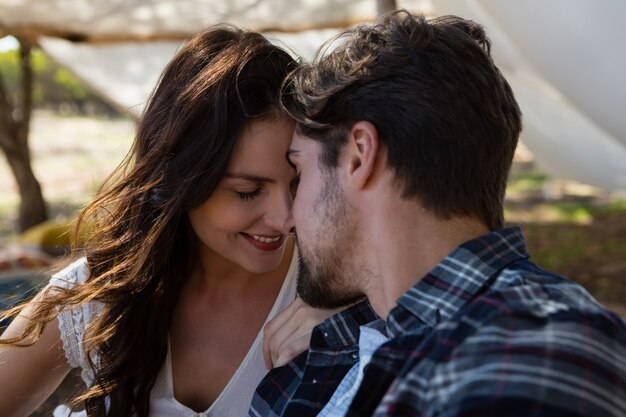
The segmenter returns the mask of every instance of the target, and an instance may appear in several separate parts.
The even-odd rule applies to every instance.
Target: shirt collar
[[[311,339],[311,348],[322,349],[328,348],[335,349],[358,344],[360,332],[360,326],[374,321],[380,319],[367,300],[364,300],[343,311],[332,316],[321,324],[314,328]]]
[[[433,327],[445,320],[449,319],[463,306],[491,284],[490,279],[507,265],[515,261],[528,258],[523,236],[520,227],[511,227],[486,234],[463,244],[455,249],[430,272],[399,298],[397,305],[390,313],[387,320],[388,334],[393,337],[407,330],[426,325]]]

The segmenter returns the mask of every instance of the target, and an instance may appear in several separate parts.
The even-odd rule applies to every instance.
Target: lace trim
[[[86,303],[78,307],[61,311],[57,317],[62,343],[67,362],[70,367],[74,368],[78,367],[82,368],[82,378],[89,387],[93,381],[93,374],[90,369],[87,362],[83,347],[83,341],[85,328],[91,319],[94,307],[93,303]],[[85,282],[89,274],[86,259],[83,258],[75,262],[53,276],[50,280],[49,285],[64,288],[70,288],[78,284]]]

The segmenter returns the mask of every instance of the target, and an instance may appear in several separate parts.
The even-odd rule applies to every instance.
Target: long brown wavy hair
[[[71,289],[50,288],[35,304],[35,311],[23,332],[15,338],[3,340],[2,344],[21,346],[34,343],[48,322],[57,316],[59,309],[67,309],[95,300],[104,304],[101,312],[86,329],[83,347],[96,380],[87,392],[74,400],[74,405],[84,404],[89,416],[148,416],[150,393],[167,354],[169,329],[173,312],[183,283],[195,261],[195,238],[189,225],[187,213],[208,199],[223,176],[237,137],[251,118],[275,117],[280,114],[279,95],[281,83],[296,64],[289,54],[268,42],[262,35],[219,24],[195,36],[185,44],[165,69],[141,119],[131,152],[107,181],[94,201],[87,206],[79,217],[77,230],[91,229],[84,248],[90,273],[86,282]],[[10,311],[14,316],[20,308]]]

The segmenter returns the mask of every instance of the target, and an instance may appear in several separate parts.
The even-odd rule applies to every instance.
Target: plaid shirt
[[[366,369],[363,381],[350,407],[347,416],[563,416],[626,416],[626,323],[616,315],[604,309],[580,285],[542,270],[529,261],[520,228],[510,228],[491,233],[463,244],[398,300],[398,304],[390,313],[387,320],[387,332],[391,339],[377,350]],[[297,416],[301,414],[267,404],[277,415]],[[309,404],[310,397],[298,399],[303,404]]]
[[[541,269],[529,262],[520,228],[510,228],[491,233],[463,244],[442,261],[439,265],[399,299],[387,320],[387,330],[391,340],[378,349],[365,371],[364,379],[346,416],[534,416],[626,416],[626,322],[604,309],[579,285]]]
[[[360,326],[379,319],[366,300],[348,309],[331,317],[313,330],[309,350],[296,357],[291,363],[282,367],[272,369],[259,385],[253,398],[249,413],[249,417],[299,416],[297,417],[315,416],[324,407],[345,375],[359,359],[358,343]]]

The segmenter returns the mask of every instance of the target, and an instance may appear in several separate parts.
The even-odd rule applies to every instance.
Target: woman
[[[58,385],[72,367],[81,367],[89,390],[76,401],[84,403],[89,416],[147,416],[194,415],[245,416],[253,390],[264,374],[261,330],[265,322],[295,299],[296,257],[293,242],[284,226],[291,207],[294,172],[285,159],[294,124],[279,109],[278,92],[284,77],[296,64],[290,56],[258,34],[218,25],[192,38],[167,66],[142,118],[130,157],[112,177],[114,182],[80,215],[79,226],[87,220],[94,231],[85,248],[86,256],[52,278],[50,285],[20,313],[2,337],[0,356],[0,415],[29,415]],[[20,349],[15,345],[34,344]]]

